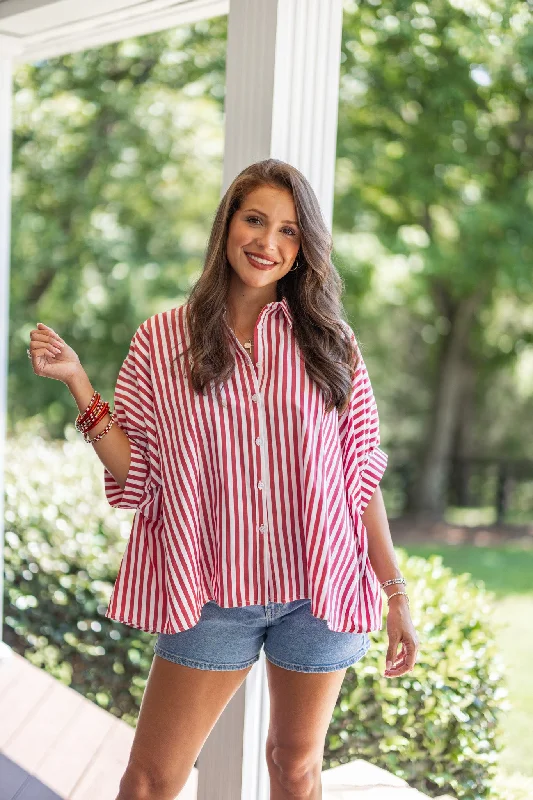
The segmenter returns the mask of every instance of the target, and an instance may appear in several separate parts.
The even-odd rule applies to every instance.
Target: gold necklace
[[[253,337],[252,338],[245,341],[243,345],[247,351],[250,357],[252,357]],[[236,328],[232,320],[233,327],[236,334],[242,336],[243,334],[239,331]]]

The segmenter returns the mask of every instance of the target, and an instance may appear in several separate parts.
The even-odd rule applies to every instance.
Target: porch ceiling
[[[0,50],[13,55],[15,62],[36,61],[102,45],[137,35],[142,35],[176,26],[229,13],[229,0],[93,0],[89,3],[85,0],[0,0]]]

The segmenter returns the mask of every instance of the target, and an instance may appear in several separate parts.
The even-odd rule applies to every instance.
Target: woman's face
[[[301,234],[296,221],[296,212],[292,195],[288,190],[267,186],[262,186],[248,193],[239,210],[235,212],[230,222],[227,244],[227,257],[236,275],[247,286],[259,288],[274,284],[288,272],[292,267],[301,243]],[[265,264],[257,264],[248,254],[252,253],[270,262],[275,262],[271,268],[261,269]]]

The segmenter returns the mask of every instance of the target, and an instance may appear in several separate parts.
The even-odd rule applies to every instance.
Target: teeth
[[[249,253],[247,253],[248,256],[259,263],[261,263],[267,265],[271,265],[276,262],[274,262],[263,259],[260,258]]]

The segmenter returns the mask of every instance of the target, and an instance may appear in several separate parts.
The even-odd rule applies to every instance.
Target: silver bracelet
[[[398,584],[402,584],[406,585],[406,580],[402,577],[400,578],[396,578],[388,580],[380,584],[382,589],[383,588],[389,585]]]

